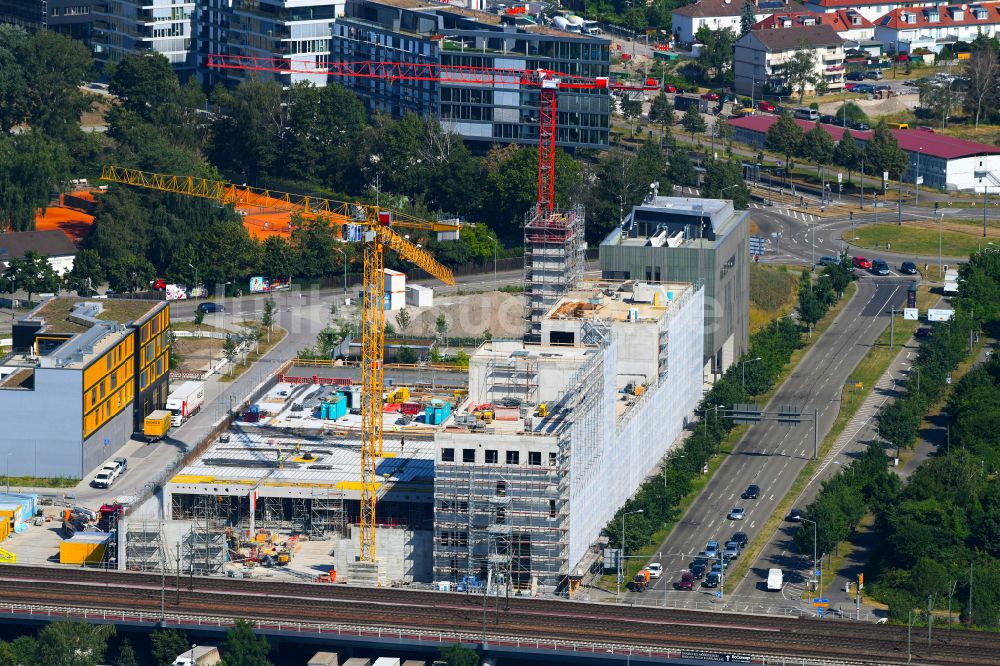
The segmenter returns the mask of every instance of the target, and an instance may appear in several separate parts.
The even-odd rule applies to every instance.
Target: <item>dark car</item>
[[[886,261],[879,259],[874,259],[871,264],[870,272],[875,275],[886,276],[890,274],[890,270]]]
[[[902,262],[899,269],[901,273],[909,275],[914,275],[918,273],[918,271],[915,262],[905,261],[907,262]]]
[[[707,588],[715,588],[719,585],[721,577],[718,573],[712,572],[707,575],[702,583],[703,586]]]
[[[863,72],[850,72],[845,75],[845,80],[850,81],[863,81],[865,77]]]
[[[847,126],[852,129],[860,131],[866,131],[870,130],[870,126],[866,123],[862,121],[849,121]]]
[[[801,509],[796,508],[792,508],[789,513],[787,520],[793,522],[801,522],[802,518],[802,514]]]
[[[851,93],[852,92],[863,94],[869,94],[875,92],[875,86],[868,84],[859,84],[851,89]]]
[[[689,572],[683,572],[680,579],[674,585],[675,589],[680,590],[685,590],[690,591],[694,589],[694,576]]]
[[[703,578],[707,569],[707,564],[703,562],[696,562],[691,565],[689,570],[691,575],[694,579],[699,580]]]
[[[820,122],[823,124],[831,124],[836,125],[842,123],[839,119],[834,116],[830,115],[820,115]]]
[[[748,535],[744,532],[740,531],[733,534],[731,540],[739,544],[740,548],[744,548],[748,543]]]
[[[204,302],[198,305],[198,311],[205,313],[210,313],[223,312],[225,308],[221,305],[217,304],[213,302]]]
[[[757,499],[759,495],[760,489],[758,485],[750,484],[742,495],[742,499]]]
[[[819,265],[824,266],[837,266],[841,263],[836,257],[828,256],[822,256],[819,261]]]
[[[928,327],[919,327],[915,332],[915,336],[921,338],[930,337],[932,334],[932,329]]]

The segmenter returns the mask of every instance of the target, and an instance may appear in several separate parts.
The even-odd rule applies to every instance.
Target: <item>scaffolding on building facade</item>
[[[271,496],[259,497],[256,502],[254,521],[255,528],[306,533],[316,537],[333,532],[345,534],[346,516],[343,491],[316,490],[311,497],[289,497]],[[171,496],[171,517],[176,520],[189,520],[202,521],[208,519],[221,525],[246,530],[250,527],[250,501],[246,495],[204,495],[176,493]]]
[[[579,283],[582,278],[585,266],[586,243],[584,238],[585,220],[584,207],[578,206],[569,210],[531,211],[525,217],[525,237],[524,244],[526,319],[527,327],[525,342],[538,343],[541,338],[541,321],[548,310],[557,302],[560,297]]]
[[[491,358],[487,365],[486,379],[489,383],[489,388],[486,394],[490,402],[497,405],[503,405],[513,400],[520,404],[536,404],[536,392],[538,387],[537,362],[525,351],[514,353],[504,358]]]
[[[126,569],[132,571],[159,571],[163,565],[164,557],[161,526],[157,523],[153,524],[142,523],[138,525],[133,525],[130,520],[126,527],[125,533]]]

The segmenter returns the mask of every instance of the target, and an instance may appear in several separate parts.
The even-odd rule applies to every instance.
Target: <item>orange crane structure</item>
[[[452,272],[438,262],[427,252],[397,233],[396,228],[433,232],[458,232],[460,224],[427,221],[402,213],[374,206],[234,185],[226,182],[197,177],[161,174],[107,165],[102,171],[102,180],[143,188],[208,199],[221,204],[277,208],[313,218],[323,219],[336,226],[355,225],[363,228],[362,378],[360,561],[376,562],[375,514],[379,484],[376,478],[376,459],[383,455],[384,331],[384,250],[388,248],[427,273],[449,285],[455,284]]]

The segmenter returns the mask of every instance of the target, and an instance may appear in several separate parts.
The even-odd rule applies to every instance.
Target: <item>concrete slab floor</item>
[[[59,552],[60,544],[63,540],[61,533],[61,522],[55,512],[46,510],[46,516],[53,516],[53,520],[40,526],[31,525],[23,531],[15,534],[0,544],[1,548],[16,555],[18,564],[41,565],[59,564]]]

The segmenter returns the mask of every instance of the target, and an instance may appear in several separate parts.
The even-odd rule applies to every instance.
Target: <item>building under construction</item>
[[[584,237],[585,213],[582,206],[566,210],[543,211],[533,210],[525,215],[524,260],[525,273],[526,329],[525,342],[538,343],[541,338],[541,322],[547,312],[561,297],[582,279],[584,270],[586,245]]]
[[[437,439],[434,493],[434,579],[458,582],[473,576],[482,581],[504,582],[519,590],[554,588],[581,563],[598,539],[602,528],[673,446],[701,396],[704,297],[701,284],[669,284],[593,282],[565,291],[537,322],[538,344],[496,340],[483,344],[470,359],[469,397]]]

